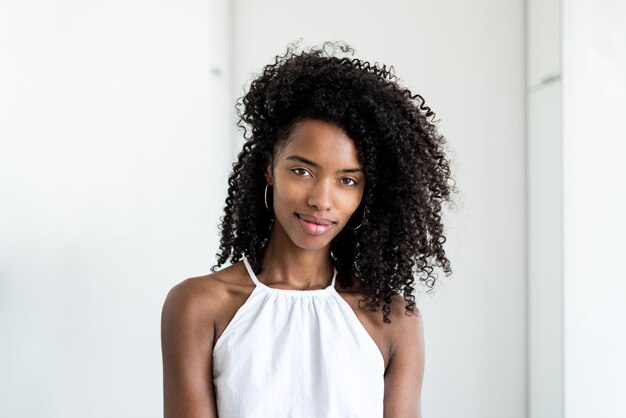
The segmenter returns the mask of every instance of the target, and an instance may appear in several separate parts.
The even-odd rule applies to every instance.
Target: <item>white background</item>
[[[448,138],[458,187],[457,208],[447,214],[448,252],[454,271],[433,297],[419,296],[426,329],[426,369],[423,397],[424,417],[519,418],[527,415],[526,180],[525,109],[526,73],[525,3],[521,0],[412,2],[338,1],[317,2],[194,0],[168,1],[114,0],[105,2],[0,0],[0,399],[0,417],[152,417],[162,415],[160,329],[160,309],[168,289],[185,278],[208,273],[218,246],[217,227],[224,203],[228,171],[242,141],[234,127],[234,102],[254,75],[290,42],[302,37],[306,46],[339,39],[354,45],[358,57],[394,66],[403,84],[423,96],[441,120],[440,130]],[[586,333],[569,332],[575,348],[601,320],[609,331],[625,316],[614,295],[620,295],[616,264],[603,264],[604,291],[593,293],[597,305],[587,305],[587,288],[572,287],[571,319],[588,318]],[[578,360],[601,355],[598,346],[589,341],[580,351],[567,351],[571,392],[566,397],[573,412],[586,396],[595,403],[603,390],[588,384],[594,364]],[[615,199],[601,236],[585,242],[597,249],[594,267],[621,247],[610,230],[625,201]],[[625,343],[605,333],[601,342],[614,344],[601,378],[610,390],[606,411],[615,410],[620,388],[607,367]],[[602,128],[614,162],[623,150],[624,119],[611,112],[613,123]],[[606,94],[624,110],[624,80],[605,66]],[[583,12],[588,0],[579,0],[572,26],[593,15],[595,24],[616,14],[610,7],[598,8],[590,15]],[[624,29],[605,39],[607,51],[623,46]],[[617,195],[615,184],[604,182],[596,200]],[[570,199],[576,200],[577,178],[571,176]],[[564,117],[583,118],[567,107]],[[602,118],[608,111],[597,108],[593,118]],[[572,54],[572,58],[586,62],[589,56]],[[570,250],[565,261],[581,254]],[[616,68],[624,73],[623,55]],[[577,156],[563,162],[572,166]]]
[[[1,417],[156,417],[161,415],[162,399],[160,336],[160,310],[168,289],[183,278],[208,272],[217,248],[217,226],[225,196],[230,150],[228,83],[215,75],[219,53],[211,19],[218,17],[205,1],[156,2],[131,0],[95,1],[4,1],[0,2],[0,401]]]
[[[623,379],[626,374],[626,275],[624,268],[626,221],[626,3],[611,0],[564,1],[563,15],[564,35],[563,51],[564,177],[564,408],[566,418],[584,418],[588,417],[621,418],[626,416],[626,384]]]

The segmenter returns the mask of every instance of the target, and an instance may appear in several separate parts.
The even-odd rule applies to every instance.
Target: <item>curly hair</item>
[[[271,163],[296,123],[309,118],[336,124],[353,140],[364,169],[366,183],[361,204],[353,216],[356,225],[362,219],[361,227],[356,230],[345,228],[330,243],[331,256],[337,270],[337,280],[342,288],[351,287],[356,279],[368,310],[377,311],[382,303],[383,321],[389,324],[393,295],[400,295],[405,299],[407,315],[416,311],[414,282],[416,277],[431,291],[437,279],[434,267],[441,267],[447,276],[452,272],[443,247],[445,239],[441,215],[442,203],[449,200],[454,187],[449,162],[444,153],[445,138],[437,132],[435,116],[422,97],[400,86],[394,68],[340,55],[339,51],[353,55],[355,50],[343,42],[327,43],[299,52],[294,44],[289,45],[285,54],[277,56],[250,85],[248,92],[237,100],[238,127],[242,129],[245,142],[228,180],[228,195],[220,226],[221,238],[217,264],[210,269],[214,272],[229,259],[234,264],[246,254],[255,273],[260,272],[264,251],[273,223],[272,214],[266,210],[264,202],[264,169]]]

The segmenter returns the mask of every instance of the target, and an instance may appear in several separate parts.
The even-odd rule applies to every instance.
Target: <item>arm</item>
[[[212,357],[214,330],[213,318],[209,306],[206,287],[190,278],[174,287],[168,294],[164,303],[161,320],[161,336],[163,363],[164,418],[216,418],[217,414],[212,376]]]
[[[421,390],[425,364],[423,326],[422,319],[420,313],[410,316],[405,315],[405,308],[404,299],[397,299],[400,301],[392,311],[393,314],[390,333],[390,359],[385,374],[384,417],[401,418],[421,418]]]

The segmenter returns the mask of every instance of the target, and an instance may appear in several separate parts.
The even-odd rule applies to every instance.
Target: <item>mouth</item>
[[[324,218],[319,218],[306,215],[296,214],[299,220],[305,231],[312,235],[321,235],[325,233],[335,225],[335,222],[329,220]]]

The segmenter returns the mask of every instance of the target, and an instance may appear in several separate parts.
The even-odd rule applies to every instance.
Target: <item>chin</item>
[[[321,250],[327,247],[329,247],[330,242],[329,241],[325,241],[322,243],[316,244],[308,242],[295,243],[298,247],[304,250],[317,251]]]
[[[295,237],[291,241],[298,247],[305,250],[318,251],[330,246],[331,241],[334,237],[334,234],[332,237],[320,236],[314,237],[316,236]]]

